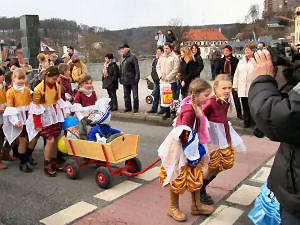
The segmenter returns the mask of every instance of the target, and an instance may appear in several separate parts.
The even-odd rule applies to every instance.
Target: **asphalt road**
[[[9,166],[7,170],[0,170],[0,225],[4,224],[13,225],[11,224],[28,225],[39,224],[39,220],[49,216],[79,201],[84,201],[95,205],[99,208],[105,207],[108,203],[92,197],[103,190],[95,183],[95,174],[96,166],[92,165],[87,166],[80,169],[80,177],[76,180],[72,180],[67,178],[64,173],[60,173],[54,178],[47,177],[43,171],[43,151],[42,142],[40,139],[33,155],[39,164],[33,173],[26,174],[19,171],[18,166],[18,162],[5,163]],[[157,149],[172,127],[148,125],[137,123],[120,122],[112,121],[112,127],[123,131],[126,133],[136,134],[140,135],[138,151],[138,158],[141,160],[143,169],[157,158]],[[112,181],[112,185],[118,184],[127,179],[134,180],[135,178],[129,178],[124,176],[114,175]],[[145,180],[144,184],[148,183]]]

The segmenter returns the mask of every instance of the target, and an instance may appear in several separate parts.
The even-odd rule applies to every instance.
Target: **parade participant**
[[[214,85],[214,89],[215,95],[210,97],[210,98],[206,103],[203,108],[203,110],[209,122],[209,131],[211,139],[210,143],[208,145],[208,150],[210,153],[210,160],[207,171],[205,171],[203,179],[203,185],[201,189],[201,202],[208,204],[213,204],[213,200],[206,192],[206,187],[216,176],[220,172],[232,168],[234,161],[234,151],[245,151],[246,149],[241,138],[239,136],[234,130],[231,126],[228,120],[227,115],[228,110],[230,107],[230,95],[232,87],[232,80],[230,75],[224,74],[220,74],[215,78]]]
[[[3,115],[6,105],[6,93],[5,88],[3,84],[4,80],[4,75],[2,70],[0,70],[0,145],[1,149],[4,143],[5,139],[5,138],[2,127],[3,123]],[[0,157],[0,169],[4,169],[8,167],[2,162],[1,158]],[[3,155],[4,151],[4,149],[2,152]]]
[[[95,92],[93,89],[93,81],[91,76],[88,75],[84,77],[79,81],[79,88],[77,93],[76,94],[74,102],[72,109],[76,116],[79,121],[84,117],[88,116],[91,111],[92,111],[97,100],[97,97]]]
[[[118,104],[116,91],[118,88],[118,78],[120,77],[120,73],[119,68],[115,61],[114,62],[114,57],[112,53],[109,53],[105,55],[105,62],[103,67],[102,82],[102,88],[107,90],[108,95],[111,100],[110,105],[111,111],[117,111],[118,109]]]
[[[191,212],[194,215],[201,215],[199,214],[210,215],[213,211],[213,207],[200,203],[200,189],[202,186],[202,178],[203,156],[206,152],[202,144],[209,142],[209,136],[207,128],[207,121],[202,111],[201,107],[209,97],[211,90],[210,84],[200,78],[198,78],[191,82],[189,89],[189,96],[182,100],[180,112],[177,118],[175,127],[169,134],[158,149],[158,153],[162,163],[159,175],[159,181],[162,185],[170,188],[170,203],[167,214],[177,221],[182,221],[186,220],[186,216],[179,210],[179,194],[183,194],[187,189],[191,194],[192,199]],[[197,140],[193,143],[191,140]]]
[[[26,121],[28,116],[28,112],[31,101],[30,89],[25,86],[26,75],[23,69],[19,68],[14,70],[12,78],[12,87],[6,92],[7,106],[4,111],[3,118],[3,131],[10,145],[18,138],[18,156],[20,159],[20,164],[19,169],[24,172],[32,172],[31,164],[36,165],[37,163],[32,159],[31,155],[33,151],[35,145],[34,143],[33,148],[28,148],[27,145],[28,140],[26,128]],[[30,160],[27,158],[30,157]]]
[[[71,103],[73,99],[73,92],[70,81],[71,77],[70,76],[70,69],[69,65],[65,64],[66,63],[62,63],[58,65],[58,69],[60,74],[58,78],[58,81],[61,86],[62,89],[61,94],[61,98],[65,101],[66,105],[66,108],[64,108],[64,111],[67,117],[70,113],[70,112],[72,105]]]
[[[37,136],[38,133],[44,138],[46,139],[46,143],[44,151],[44,170],[45,174],[51,177],[56,176],[55,170],[63,170],[63,167],[57,164],[57,146],[58,138],[60,135],[62,127],[61,124],[64,120],[64,115],[63,108],[65,107],[65,103],[61,98],[61,88],[57,81],[59,74],[57,66],[50,66],[45,72],[45,76],[43,81],[38,85],[34,88],[33,99],[33,103],[31,105],[29,113],[30,115],[27,121],[27,124],[29,136],[29,140]]]

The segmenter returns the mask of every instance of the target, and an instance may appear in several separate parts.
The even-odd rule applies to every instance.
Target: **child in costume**
[[[95,104],[97,100],[97,97],[95,92],[93,89],[93,85],[92,83],[93,81],[91,76],[88,75],[84,77],[79,81],[79,88],[76,94],[72,110],[75,114],[79,121],[84,117],[88,116],[93,109]]]
[[[44,151],[44,170],[45,174],[52,177],[57,175],[56,174],[55,170],[60,170],[61,172],[64,168],[57,163],[57,143],[62,129],[61,124],[64,120],[64,115],[63,108],[65,107],[65,103],[61,98],[61,88],[57,81],[59,74],[57,66],[52,66],[46,69],[44,80],[38,85],[34,88],[33,99],[33,103],[32,103],[29,111],[30,115],[27,122],[29,130],[29,135],[30,139],[38,135],[38,134],[46,139],[46,143]]]
[[[5,139],[5,138],[2,127],[3,123],[3,115],[6,105],[6,93],[5,88],[3,83],[4,81],[4,75],[2,70],[0,70],[0,145],[1,149],[4,143]],[[0,157],[0,169],[4,169],[8,167],[2,162],[1,158]],[[3,151],[4,153],[4,150]]]
[[[61,97],[65,102],[67,106],[64,110],[64,111],[66,115],[70,114],[70,110],[72,106],[71,101],[72,103],[73,97],[73,93],[70,81],[71,77],[70,76],[70,66],[64,63],[60,63],[58,66],[58,69],[60,74],[58,78],[58,81],[62,88]]]
[[[4,119],[3,128],[4,133],[10,145],[17,139],[19,143],[18,146],[18,156],[20,159],[20,164],[19,169],[24,172],[32,172],[32,169],[30,165],[37,165],[36,161],[31,156],[35,146],[37,139],[33,139],[27,146],[28,140],[28,135],[26,129],[26,122],[31,101],[30,90],[25,84],[27,78],[24,69],[18,68],[14,70],[12,78],[12,87],[8,90],[6,94],[7,106],[5,109],[3,116]]]
[[[206,187],[216,176],[220,172],[232,168],[234,163],[234,151],[245,151],[246,149],[241,138],[240,137],[231,126],[230,122],[228,120],[227,115],[228,109],[230,106],[230,95],[232,88],[232,80],[230,76],[226,74],[221,74],[216,77],[214,83],[214,87],[215,95],[210,97],[210,98],[203,107],[203,111],[209,122],[209,131],[211,139],[208,145],[208,150],[210,153],[210,160],[207,171],[205,171],[203,179],[203,185],[201,189],[201,202],[208,204],[213,204],[213,200],[206,192]]]
[[[204,156],[206,152],[203,145],[209,141],[209,137],[207,127],[207,122],[201,107],[206,101],[208,99],[211,92],[211,87],[207,81],[197,78],[190,83],[189,90],[189,96],[182,100],[180,104],[181,105],[180,112],[176,120],[176,126],[169,134],[159,148],[158,152],[162,162],[159,175],[159,180],[162,185],[170,188],[170,203],[167,214],[177,221],[186,221],[186,216],[179,210],[179,194],[183,194],[187,189],[191,194],[192,199],[191,210],[192,215],[198,215],[202,214],[207,215],[211,214],[214,210],[212,206],[205,205],[200,202],[200,189],[202,186],[202,169],[204,161],[202,157]]]
[[[101,141],[107,143],[106,142],[106,139],[110,136],[117,133],[122,133],[120,132],[122,131],[111,128],[110,123],[111,114],[110,113],[110,103],[111,99],[109,98],[101,98],[96,102],[95,109],[89,116],[88,119],[92,121],[90,124],[93,126],[90,131],[88,135],[88,140],[91,141],[100,141],[99,139],[102,138]]]

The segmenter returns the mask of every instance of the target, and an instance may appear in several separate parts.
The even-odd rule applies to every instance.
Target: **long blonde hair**
[[[185,55],[183,59],[186,63],[187,63],[193,60],[195,61],[194,56],[190,48],[186,47],[183,47],[179,50],[185,53]]]
[[[214,81],[214,91],[217,98],[218,99],[222,101],[222,102],[226,102],[229,103],[230,111],[232,110],[232,105],[230,100],[230,96],[227,102],[226,100],[223,96],[219,96],[215,90],[215,87],[218,86],[220,81],[230,81],[232,84],[232,79],[230,75],[228,74],[220,74],[218,75],[217,75]]]

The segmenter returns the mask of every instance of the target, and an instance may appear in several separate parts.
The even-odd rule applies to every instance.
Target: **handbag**
[[[160,84],[160,90],[161,102],[161,106],[166,107],[172,106],[171,105],[173,101],[173,93],[171,88],[171,84],[167,83],[164,83]]]

